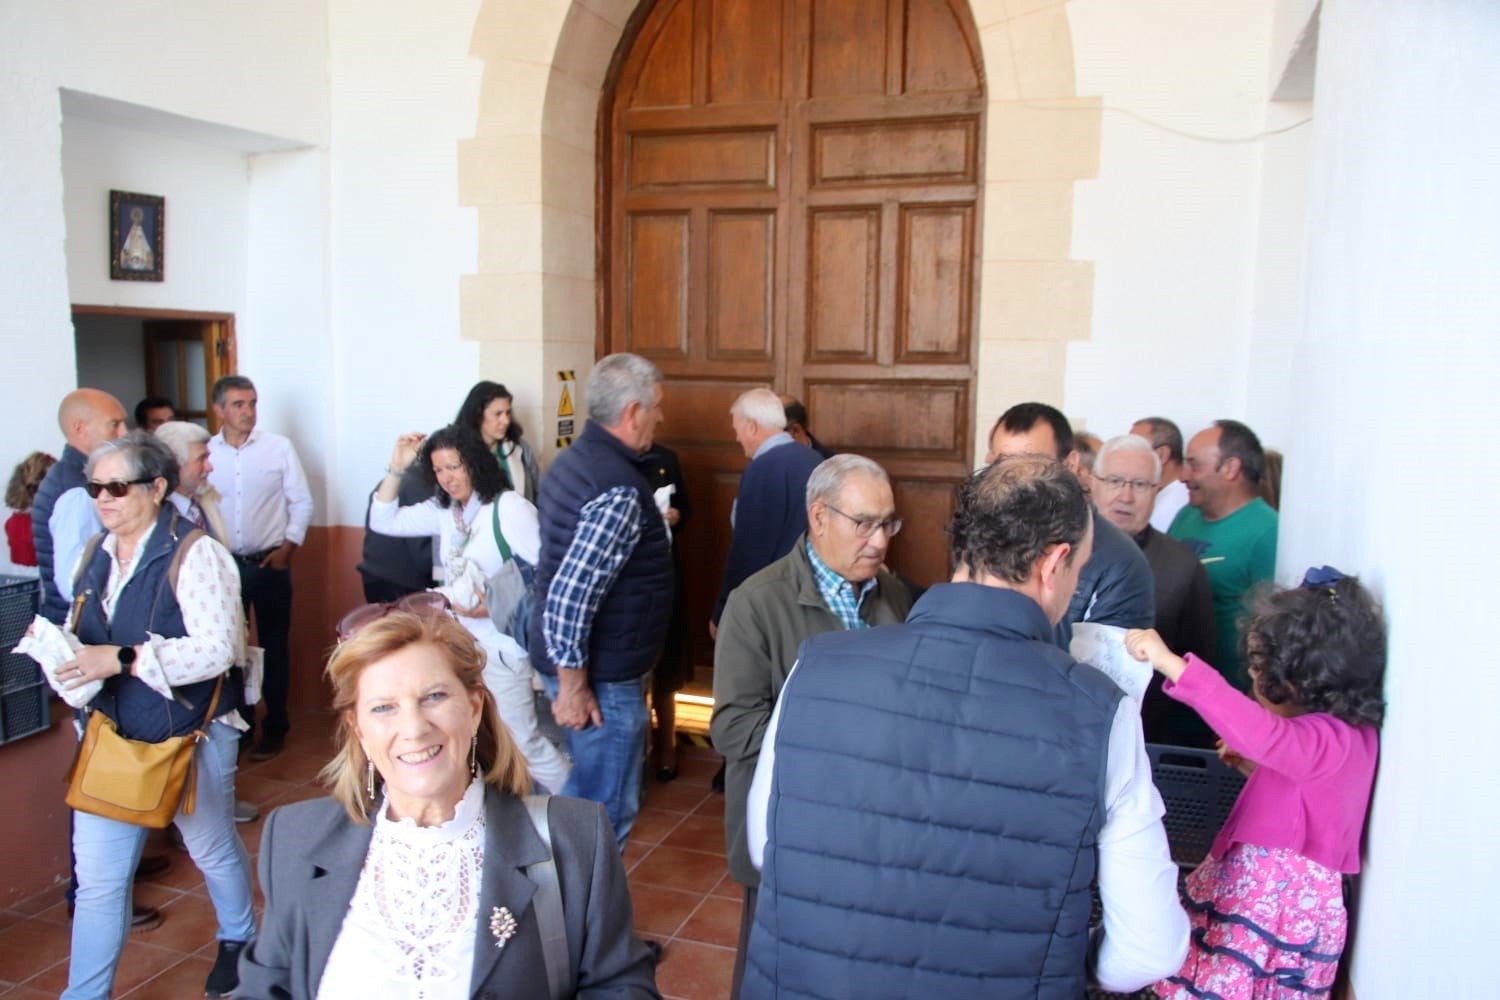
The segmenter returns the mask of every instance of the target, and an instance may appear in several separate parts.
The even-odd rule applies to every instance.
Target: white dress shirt
[[[302,545],[314,509],[305,473],[292,445],[286,437],[255,428],[239,448],[227,444],[221,431],[207,442],[213,468],[208,479],[220,496],[220,510],[230,536],[223,540],[231,551],[244,556],[279,547],[285,540]]]
[[[1099,986],[1110,992],[1134,992],[1179,970],[1188,950],[1189,922],[1177,895],[1178,867],[1173,863],[1161,818],[1166,810],[1152,779],[1138,706],[1130,697],[1122,697],[1111,728],[1106,761],[1106,814],[1098,845],[1098,884],[1103,910],[1103,935],[1093,975]],[[798,667],[794,665],[775,704],[747,799],[747,837],[751,862],[760,870],[768,840],[767,825],[779,715],[794,682]]]
[[[1188,503],[1188,490],[1186,484],[1180,480],[1175,480],[1161,487],[1157,494],[1149,521],[1150,525],[1160,532],[1166,534],[1177,514]]]

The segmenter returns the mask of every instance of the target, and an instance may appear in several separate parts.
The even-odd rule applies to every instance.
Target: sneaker
[[[250,760],[259,762],[272,759],[282,752],[284,743],[284,734],[280,733],[265,732],[255,745],[250,754]]]
[[[256,804],[236,799],[234,806],[234,821],[239,824],[256,822],[260,815],[260,809]]]
[[[219,941],[216,960],[205,983],[204,992],[205,997],[223,997],[230,996],[239,984],[238,965],[240,955],[247,942]]]

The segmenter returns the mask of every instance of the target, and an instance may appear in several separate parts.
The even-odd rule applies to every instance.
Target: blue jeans
[[[604,721],[603,727],[589,726],[583,730],[563,729],[574,766],[560,794],[595,801],[604,805],[619,845],[623,848],[639,810],[640,787],[649,717],[644,695],[643,678],[622,682],[593,682],[592,689]],[[543,675],[542,679],[549,698],[555,699],[559,690],[556,677]]]
[[[87,813],[75,812],[73,841],[78,883],[72,931],[68,989],[62,994],[64,1000],[107,999],[110,995],[117,963],[127,936],[131,914],[133,877],[148,831],[144,828]],[[189,853],[203,875],[219,924],[217,936],[220,941],[250,941],[254,935],[251,879],[248,853],[234,825],[234,783],[239,742],[238,731],[218,721],[209,727],[209,739],[196,748],[196,803],[192,815],[178,814],[175,819]]]

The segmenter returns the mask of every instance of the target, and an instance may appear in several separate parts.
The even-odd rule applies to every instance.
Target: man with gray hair
[[[662,649],[672,609],[674,581],[667,531],[642,468],[642,455],[650,448],[662,414],[661,373],[650,361],[631,353],[614,353],[597,362],[584,387],[589,418],[577,440],[555,458],[538,494],[541,542],[529,646],[534,665],[543,676],[558,724],[564,728],[574,767],[560,793],[604,804],[619,844],[623,847],[636,818],[648,717],[642,683]]]
[[[209,431],[199,425],[186,421],[172,420],[157,426],[153,434],[171,450],[178,464],[178,483],[167,499],[181,515],[221,543],[229,536],[218,503],[218,493],[207,480],[213,466],[208,452]],[[245,703],[248,707],[258,701],[260,687],[259,650],[255,650],[256,664],[250,664],[247,642],[242,634],[239,666],[245,669]],[[254,803],[235,798],[234,817],[237,823],[255,822],[261,810]]]
[[[1133,433],[1111,439],[1102,446],[1095,461],[1092,498],[1098,512],[1135,541],[1150,564],[1154,584],[1155,627],[1171,650],[1181,655],[1194,651],[1201,656],[1215,648],[1215,623],[1212,593],[1206,571],[1191,549],[1155,528],[1150,522],[1162,461],[1148,440]],[[1147,742],[1200,747],[1213,747],[1213,734],[1195,711],[1164,695],[1160,674],[1154,674],[1143,704],[1142,715]]]
[[[805,490],[805,529],[787,554],[749,577],[730,596],[721,621],[715,652],[712,742],[725,758],[725,833],[730,873],[746,890],[734,984],[738,989],[760,876],[749,859],[745,828],[745,802],[773,707],[803,641],[816,634],[902,622],[913,601],[907,587],[882,565],[891,539],[900,529],[889,478],[879,464],[859,455],[843,454],[824,461],[812,473]]]
[[[1176,515],[1188,502],[1187,485],[1183,482],[1184,440],[1181,430],[1176,423],[1164,417],[1154,416],[1140,419],[1131,426],[1130,433],[1149,441],[1161,464],[1161,475],[1150,518],[1150,525],[1162,534],[1168,531]]]
[[[742,474],[731,517],[732,535],[721,588],[712,613],[711,632],[716,629],[730,592],[749,576],[787,553],[806,528],[804,499],[809,478],[822,459],[809,448],[785,447],[797,443],[786,431],[786,416],[780,397],[767,388],[755,388],[743,393],[729,409],[736,440],[751,461]]]

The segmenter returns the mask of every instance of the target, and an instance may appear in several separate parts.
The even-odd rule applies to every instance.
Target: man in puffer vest
[[[1075,661],[1054,643],[1053,628],[1065,613],[1093,544],[1088,503],[1075,477],[1049,456],[1002,458],[961,486],[951,531],[954,577],[926,592],[903,625],[821,635],[806,642],[770,721],[748,802],[748,839],[762,878],[742,997],[916,997],[1077,1000],[1091,981],[1108,990],[1135,991],[1176,970],[1189,939],[1136,705],[1099,671]],[[1103,928],[1090,940],[1091,883],[1097,878],[1103,905]]]
[[[563,728],[574,765],[561,794],[603,803],[622,848],[636,818],[648,716],[642,683],[661,651],[669,624],[675,587],[667,530],[641,466],[662,417],[661,372],[650,362],[634,354],[616,353],[598,361],[586,382],[588,421],[576,441],[557,456],[542,483],[538,499],[541,543],[529,644],[533,664],[543,676],[557,723]]]

